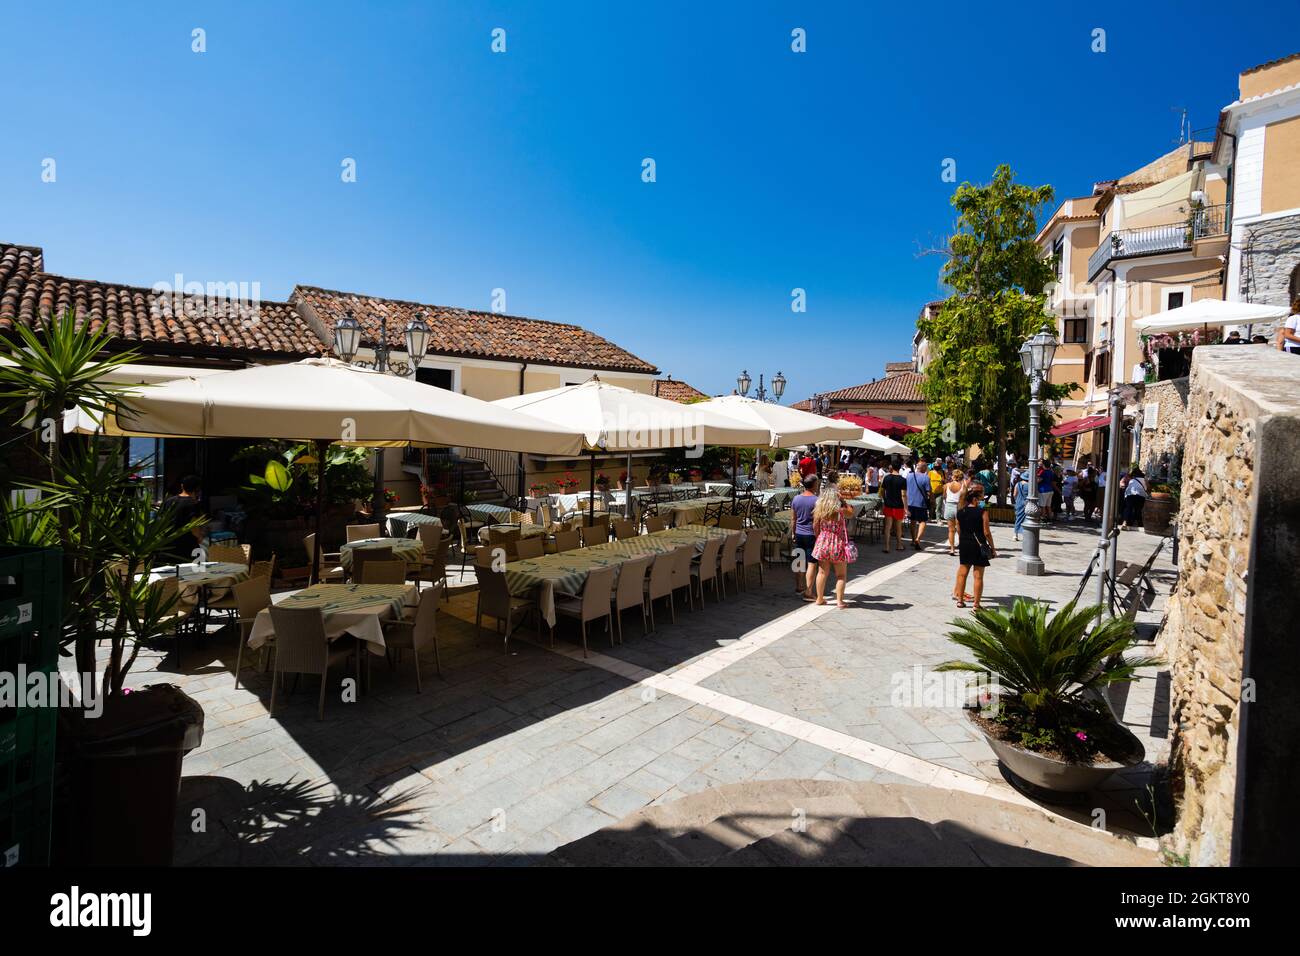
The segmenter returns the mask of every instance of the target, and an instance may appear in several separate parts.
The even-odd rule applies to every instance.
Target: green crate
[[[51,797],[57,722],[57,699],[42,707],[10,706],[9,700],[0,700],[0,866],[14,858],[24,864],[48,862]],[[51,674],[57,672],[61,619],[61,554],[53,549],[0,547],[0,671],[12,685],[20,671]]]

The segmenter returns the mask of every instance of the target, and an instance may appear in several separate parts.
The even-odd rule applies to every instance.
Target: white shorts
[[[1043,492],[1038,495],[1040,509],[1046,509],[1050,507],[1052,501],[1053,493],[1051,492]]]

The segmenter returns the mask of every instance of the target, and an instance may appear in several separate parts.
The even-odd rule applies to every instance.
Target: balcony
[[[1201,207],[1193,211],[1186,219],[1178,222],[1135,229],[1122,229],[1114,231],[1103,238],[1099,246],[1089,258],[1088,273],[1091,282],[1111,261],[1190,250],[1196,241],[1219,236],[1226,236],[1230,223],[1230,204]]]

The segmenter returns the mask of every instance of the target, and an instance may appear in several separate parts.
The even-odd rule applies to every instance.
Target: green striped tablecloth
[[[630,560],[665,553],[687,545],[701,550],[707,540],[734,532],[698,525],[688,525],[571,551],[508,563],[504,570],[507,586],[514,596],[535,598],[548,624],[555,625],[554,596],[556,592],[569,595],[580,595],[590,571],[605,567],[617,567]]]
[[[697,525],[703,517],[709,505],[730,504],[731,497],[712,496],[687,500],[661,503],[657,506],[660,514],[669,518],[674,526]]]
[[[487,523],[499,523],[509,519],[512,510],[503,506],[485,503],[466,505],[466,510],[475,520]]]
[[[155,582],[169,577],[178,578],[181,589],[190,589],[218,584],[227,586],[241,582],[249,576],[249,566],[232,562],[195,562],[197,563],[176,565],[154,568],[149,571],[149,582]]]
[[[789,509],[770,516],[763,516],[757,519],[756,526],[761,529],[766,539],[781,539],[789,536],[793,512]]]
[[[439,517],[418,512],[401,512],[397,513],[390,513],[388,517],[388,529],[391,535],[402,537],[409,536],[416,527],[423,525],[433,525],[442,528],[442,522]]]
[[[345,633],[349,633],[366,642],[373,653],[383,654],[385,649],[381,620],[400,617],[403,607],[415,604],[417,589],[411,585],[322,584],[314,585],[284,597],[274,603],[279,607],[296,608],[320,608],[325,616],[326,633],[331,639]],[[248,641],[248,648],[258,648],[275,633],[269,609],[265,609],[256,616]]]
[[[410,564],[420,563],[424,555],[423,543],[416,539],[384,537],[380,538],[361,539],[343,544],[340,548],[340,562],[342,567],[349,569],[352,563],[352,551],[359,548],[367,549],[388,547],[392,549],[394,559],[404,561]]]
[[[479,542],[486,545],[490,540],[490,532],[494,530],[499,531],[519,531],[519,538],[529,538],[543,536],[553,533],[545,527],[540,525],[493,524],[481,527],[478,531]]]

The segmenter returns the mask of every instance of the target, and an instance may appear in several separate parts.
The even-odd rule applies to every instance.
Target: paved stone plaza
[[[305,677],[298,693],[279,697],[275,719],[267,716],[270,677],[246,666],[238,690],[234,686],[235,636],[230,627],[184,649],[181,662],[143,654],[130,682],[174,681],[204,705],[205,742],[186,758],[178,819],[178,864],[438,864],[533,863],[579,840],[634,814],[680,801],[699,819],[699,794],[742,792],[751,813],[770,783],[774,813],[788,817],[790,786],[882,785],[879,799],[854,790],[859,807],[910,792],[933,813],[972,798],[1047,821],[1033,803],[1006,784],[987,745],[969,727],[956,700],[912,699],[932,665],[959,654],[943,637],[957,610],[951,598],[955,565],[933,525],[928,549],[887,555],[865,543],[849,584],[849,609],[815,607],[796,599],[788,570],[768,568],[766,584],[691,612],[678,606],[675,626],[661,610],[658,631],[643,637],[633,611],[625,618],[626,642],[612,649],[598,628],[586,661],[574,633],[563,629],[550,650],[529,631],[505,653],[489,633],[474,637],[474,593],[456,593],[440,618],[442,677],[434,676],[432,652],[424,660],[425,692],[418,695],[409,659],[394,668],[374,657],[371,688],[354,704],[329,693],[324,722],[316,719],[316,683]],[[1074,807],[1055,807],[1052,827],[1014,827],[1006,838],[1054,859],[1120,863],[1155,862],[1151,826],[1134,805],[1144,805],[1153,765],[1166,757],[1163,683],[1153,672],[1128,690],[1122,719],[1146,744],[1148,761]],[[986,575],[986,602],[1003,604],[1022,593],[1060,604],[1072,596],[1096,540],[1093,528],[1081,526],[1048,529],[1042,549],[1050,574],[1039,579],[1016,576],[1010,527],[994,527],[1000,555]],[[1164,554],[1156,561],[1157,600],[1138,619],[1158,622],[1173,568]],[[1143,563],[1159,541],[1139,532],[1121,536],[1121,558]],[[1099,819],[1124,841],[1080,827]],[[1058,846],[1036,845],[1068,830],[1073,835]],[[1100,841],[1087,853],[1075,850],[1078,839]]]

